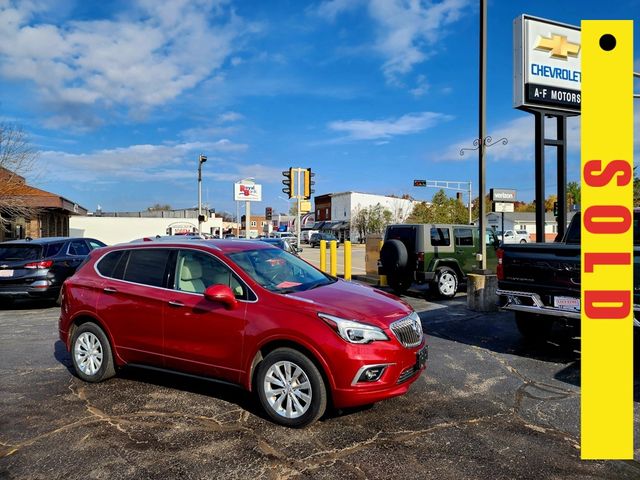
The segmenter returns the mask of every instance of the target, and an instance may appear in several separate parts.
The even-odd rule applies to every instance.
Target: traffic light
[[[266,207],[265,210],[265,219],[269,221],[272,220],[273,211],[272,207]]]
[[[315,175],[311,170],[311,168],[306,168],[304,171],[304,186],[303,197],[306,201],[311,198],[311,194],[316,191],[311,187],[316,183],[312,179]]]
[[[285,178],[282,182],[285,186],[282,190],[283,193],[287,194],[290,199],[295,197],[296,194],[295,189],[295,182],[296,172],[292,166],[288,171],[283,171],[282,174]]]

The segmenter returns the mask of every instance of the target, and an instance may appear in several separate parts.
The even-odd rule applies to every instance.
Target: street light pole
[[[204,155],[202,153],[199,157],[198,172],[198,234],[201,234],[202,224],[202,164],[206,162],[208,158]]]
[[[486,0],[480,0],[479,69],[479,147],[478,149],[479,157],[479,231],[480,249],[478,263],[478,267],[483,273],[486,269],[486,255],[485,212],[486,172],[485,167],[485,132],[486,110],[485,104],[486,96],[486,90],[485,86],[486,76],[486,38],[487,16],[487,4]]]

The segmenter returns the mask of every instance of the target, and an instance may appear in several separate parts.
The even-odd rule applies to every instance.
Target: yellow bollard
[[[351,241],[344,241],[344,280],[350,281],[352,277],[352,269],[351,262],[352,258]]]
[[[387,284],[387,279],[386,275],[380,275],[379,278],[379,286],[384,287],[385,287],[389,284]],[[380,240],[379,245],[379,250],[381,250],[384,243],[384,241],[382,240]]]
[[[326,247],[327,241],[325,240],[321,240],[320,243],[320,270],[326,273],[327,270],[326,265]]]
[[[331,276],[337,276],[337,243],[335,240],[331,240],[330,243],[330,272],[329,272]]]

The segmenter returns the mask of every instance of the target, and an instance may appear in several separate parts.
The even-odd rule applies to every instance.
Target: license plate
[[[568,297],[559,296],[554,298],[554,307],[565,310],[580,311],[580,298]]]
[[[428,347],[426,344],[416,355],[416,370],[420,369],[425,365],[428,358]]]
[[[0,277],[12,277],[14,272],[13,270],[3,269],[5,270],[0,270]]]

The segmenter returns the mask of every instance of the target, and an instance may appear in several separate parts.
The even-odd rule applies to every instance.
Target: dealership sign
[[[526,15],[522,15],[514,20],[514,107],[528,110],[539,108],[562,111],[569,113],[579,113],[581,102],[581,33],[578,27]]]
[[[242,181],[234,184],[234,201],[262,201],[262,186],[253,182],[249,181]]]

